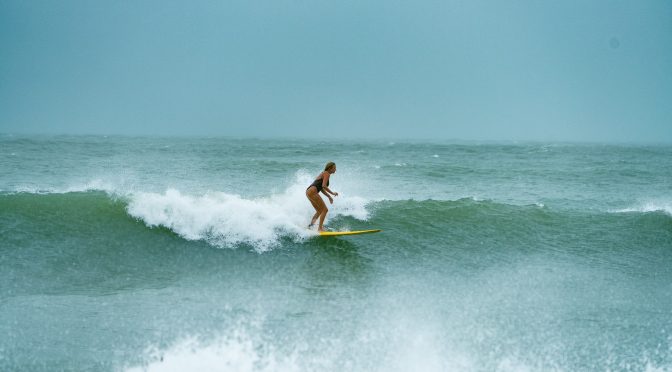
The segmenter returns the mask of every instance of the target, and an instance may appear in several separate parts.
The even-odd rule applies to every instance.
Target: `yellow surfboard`
[[[377,229],[372,229],[370,230],[348,231],[329,231],[319,232],[320,237],[321,236],[336,236],[355,235],[365,234],[376,233],[381,231],[383,230]]]

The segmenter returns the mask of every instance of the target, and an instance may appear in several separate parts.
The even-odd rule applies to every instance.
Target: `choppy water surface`
[[[314,370],[605,371],[672,370],[672,146],[432,143],[227,139],[219,138],[29,137],[4,135],[0,137],[0,336],[0,370],[227,370],[310,371]],[[339,192],[326,223],[333,229],[382,228],[383,233],[349,238],[319,238],[305,228],[313,211],[304,194],[305,189],[330,159],[339,165],[330,187]]]

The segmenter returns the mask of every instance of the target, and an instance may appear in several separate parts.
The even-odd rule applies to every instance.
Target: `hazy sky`
[[[457,1],[271,0],[214,1],[66,0],[0,0],[0,133],[125,134],[336,137],[367,138],[420,138],[482,140],[520,140],[672,142],[672,0]]]

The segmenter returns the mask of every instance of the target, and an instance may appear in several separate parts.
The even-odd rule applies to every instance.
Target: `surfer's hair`
[[[327,171],[331,168],[335,166],[336,164],[333,162],[328,162],[325,166],[324,170]]]

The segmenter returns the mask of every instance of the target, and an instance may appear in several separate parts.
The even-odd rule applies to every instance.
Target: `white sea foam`
[[[626,213],[637,212],[642,213],[655,212],[660,211],[672,216],[672,202],[662,201],[648,201],[637,204],[631,207],[615,210],[610,211],[616,213]]]
[[[195,335],[183,337],[166,346],[151,346],[142,351],[139,364],[120,366],[128,372],[147,371],[350,371],[370,370],[381,371],[496,371],[500,372],[529,371],[573,371],[581,360],[558,351],[568,347],[559,339],[531,350],[528,344],[515,338],[491,339],[499,334],[496,327],[482,325],[480,320],[455,314],[451,318],[434,317],[435,313],[426,309],[419,311],[417,307],[389,306],[391,301],[396,303],[398,294],[385,294],[375,306],[380,306],[378,310],[362,314],[364,322],[355,324],[353,332],[343,331],[343,326],[330,330],[317,327],[298,337],[279,337],[277,332],[267,328],[267,319],[250,314],[212,336],[202,337]],[[670,371],[670,338],[650,354],[645,352],[637,359],[624,360],[621,355],[596,355],[597,360],[585,368],[591,370],[621,370]],[[447,336],[446,329],[450,329],[454,337]],[[602,346],[609,350],[609,345]],[[399,286],[393,288],[398,292]],[[382,298],[392,296],[387,300]],[[277,314],[272,317],[277,320]]]
[[[15,187],[9,191],[1,190],[4,192],[8,192],[12,194],[14,193],[18,193],[41,194],[45,194],[56,193],[57,190],[50,188],[42,188],[38,186],[23,184],[25,185],[20,185]]]
[[[500,372],[553,371],[561,372],[575,370],[575,361],[565,355],[541,352],[536,356],[514,351],[503,352],[496,350],[489,353],[470,348],[468,343],[447,348],[436,334],[421,328],[417,330],[400,330],[402,335],[391,334],[386,330],[384,342],[375,336],[371,339],[363,338],[348,340],[324,336],[315,344],[308,344],[304,339],[289,343],[273,341],[255,333],[260,331],[239,329],[212,339],[205,340],[195,336],[179,339],[166,348],[148,347],[142,352],[140,364],[122,366],[121,370],[128,372],[213,371],[276,371],[281,372],[363,370],[398,371],[476,371],[491,370]],[[590,366],[594,369],[607,371],[618,370],[641,370],[649,372],[671,371],[667,352],[663,351],[656,359],[644,354],[636,361],[630,364],[614,356]]]
[[[244,198],[239,195],[220,192],[208,192],[201,195],[190,195],[174,189],[169,189],[163,193],[144,192],[131,194],[127,210],[130,215],[141,220],[149,226],[162,226],[167,227],[186,239],[193,240],[204,240],[218,247],[233,246],[243,243],[253,245],[257,251],[265,251],[276,245],[281,237],[287,236],[299,241],[315,234],[305,228],[315,211],[307,200],[305,194],[305,185],[310,183],[310,177],[298,174],[296,181],[282,193],[260,198]],[[369,217],[366,208],[367,200],[360,197],[342,195],[337,197],[328,214],[328,219],[338,216],[350,216],[365,221]]]
[[[87,182],[80,183],[76,183],[63,187],[43,187],[35,185],[25,184],[16,186],[9,192],[14,193],[45,194],[60,194],[76,192],[101,191],[111,194],[119,194],[119,187],[115,186],[111,183],[100,179],[94,179]]]
[[[161,351],[155,348],[149,348],[146,352],[150,361],[146,365],[127,368],[127,372],[144,371],[225,371],[299,371],[296,353],[285,355],[277,351],[272,347],[255,342],[252,338],[243,333],[237,333],[227,338],[223,337],[211,342],[204,342],[194,337],[181,340],[166,350]]]

